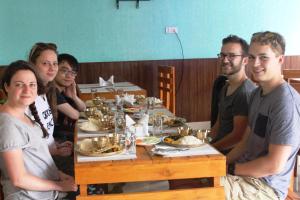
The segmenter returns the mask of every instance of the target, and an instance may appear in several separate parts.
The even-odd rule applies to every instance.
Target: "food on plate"
[[[175,127],[185,125],[183,124],[187,121],[184,118],[174,117],[162,114],[161,113],[161,117],[163,118],[163,125],[168,126]],[[149,124],[153,124],[153,123],[155,116],[156,115],[153,115],[149,117]]]
[[[82,122],[79,126],[79,127],[81,130],[88,131],[98,131],[99,129],[98,125],[92,121],[88,120],[90,121]]]
[[[139,145],[151,145],[158,144],[161,140],[161,139],[157,137],[149,136],[150,137],[145,137],[137,138],[136,140],[136,144]]]
[[[138,108],[131,107],[133,108],[124,108],[124,112],[129,113],[136,113],[140,111],[140,109]]]
[[[171,136],[165,137],[163,141],[165,142],[163,143],[174,145],[193,146],[197,146],[203,144],[203,142],[194,136],[190,136],[192,135],[182,137],[178,135],[174,136]]]
[[[202,144],[202,141],[197,138],[194,136],[188,135],[190,136],[185,136],[180,138],[177,140],[173,142],[173,144],[188,145],[198,145]]]
[[[112,144],[109,142],[105,143],[107,144],[101,147],[99,146],[98,141],[100,141],[99,138],[86,138],[88,139],[79,140],[77,145],[75,147],[76,151],[83,155],[90,156],[107,156],[117,154],[122,152],[123,150],[123,149],[120,145],[116,144]]]

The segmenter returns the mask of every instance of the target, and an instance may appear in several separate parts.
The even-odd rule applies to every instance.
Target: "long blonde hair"
[[[48,50],[54,51],[57,56],[58,54],[57,48],[56,44],[52,43],[45,43],[39,42],[32,46],[30,53],[29,54],[29,59],[28,57],[29,62],[35,65],[36,65],[37,59],[42,53],[43,51]],[[56,87],[54,83],[54,81],[50,81],[45,87],[45,93],[50,106],[54,121],[55,122],[56,122],[58,114],[57,107],[57,102]]]

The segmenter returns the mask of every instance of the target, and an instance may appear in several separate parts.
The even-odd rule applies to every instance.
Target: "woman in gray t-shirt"
[[[34,102],[38,92],[41,88],[35,72],[29,63],[22,61],[17,61],[10,64],[3,74],[1,85],[7,95],[7,100],[5,104],[0,107],[0,159],[1,181],[3,188],[5,199],[41,199],[45,200],[56,199],[60,191],[76,191],[77,187],[73,178],[58,171],[49,152],[48,147],[43,138],[49,135],[38,119],[37,122],[33,121],[25,115],[25,111],[30,104]]]

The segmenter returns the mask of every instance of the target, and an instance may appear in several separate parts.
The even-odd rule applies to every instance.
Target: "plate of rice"
[[[176,136],[168,136],[163,138],[163,143],[167,145],[182,148],[189,148],[198,147],[204,144],[203,142],[194,136],[190,135],[186,136],[174,135]]]

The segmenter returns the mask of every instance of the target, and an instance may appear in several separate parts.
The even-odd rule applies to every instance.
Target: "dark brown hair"
[[[9,86],[14,75],[19,71],[26,70],[26,71],[30,71],[35,75],[37,82],[37,86],[38,92],[37,90],[38,95],[43,94],[44,92],[44,87],[38,75],[31,64],[27,62],[22,60],[18,60],[10,64],[5,70],[2,76],[1,87],[7,96],[7,91],[6,91],[4,86],[6,85]],[[40,126],[43,132],[43,138],[48,137],[48,133],[44,126],[43,125],[37,113],[32,111],[31,107],[35,107],[34,101],[29,107],[35,120]],[[36,112],[36,107],[35,110]]]
[[[248,54],[249,46],[247,42],[243,39],[235,35],[230,35],[228,36],[222,40],[222,45],[224,45],[230,43],[235,43],[240,44],[241,47],[243,52],[242,52],[244,56],[247,56]]]

